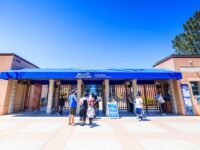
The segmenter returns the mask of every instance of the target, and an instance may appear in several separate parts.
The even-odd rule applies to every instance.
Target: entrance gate
[[[114,84],[116,85],[111,85],[110,88],[110,96],[111,100],[114,99],[115,99],[115,102],[116,100],[118,106],[118,110],[127,110],[127,96],[126,92],[127,93],[126,89],[125,84]]]
[[[143,101],[144,101],[143,105],[143,109],[147,111],[145,112],[151,112],[155,111],[153,112],[159,111],[159,108],[157,102],[154,98],[156,96],[157,92],[157,90],[156,85],[152,84],[148,84],[150,85],[138,85],[137,88],[138,86],[138,90],[142,95]]]
[[[59,100],[63,94],[65,101],[65,107],[68,111],[69,107],[69,102],[68,98],[71,92],[71,90],[76,89],[76,85],[66,84],[62,84],[60,87],[60,91],[59,95],[60,93]]]

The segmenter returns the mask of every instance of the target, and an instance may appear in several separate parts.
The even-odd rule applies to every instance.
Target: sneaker
[[[163,113],[160,115],[165,116],[167,115]]]
[[[84,126],[84,123],[82,122],[79,124],[82,126]]]

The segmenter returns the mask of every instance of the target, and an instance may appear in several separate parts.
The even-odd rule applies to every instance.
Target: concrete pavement
[[[0,116],[0,149],[5,150],[21,149],[37,150],[52,150],[56,149],[73,150],[119,150],[162,150],[200,150],[200,116],[194,117],[190,116],[186,117],[182,116],[149,117],[144,121],[139,121],[134,117],[129,116],[118,119],[110,119],[106,117],[97,118],[94,122],[96,127],[92,128],[88,126],[80,126],[78,123],[78,116],[76,119],[76,126],[71,126],[67,125],[67,117],[60,117],[52,116],[54,117],[40,116],[27,116],[7,115],[5,116]]]

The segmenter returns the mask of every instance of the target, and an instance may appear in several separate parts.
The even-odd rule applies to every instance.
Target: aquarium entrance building
[[[144,102],[144,111],[149,112],[159,111],[158,105],[154,98],[158,92],[162,92],[166,100],[165,107],[166,112],[177,114],[179,113],[179,107],[177,102],[176,91],[179,87],[177,81],[182,78],[181,73],[173,71],[161,69],[134,69],[130,68],[126,69],[114,68],[99,69],[95,68],[94,69],[80,68],[54,69],[41,69],[36,66],[27,67],[26,69],[17,68],[13,68],[9,70],[2,70],[0,76],[2,85],[4,85],[4,89],[1,100],[1,108],[0,110],[1,114],[8,114],[21,111],[30,111],[39,110],[43,107],[48,115],[57,111],[60,97],[64,96],[66,100],[66,109],[68,109],[68,103],[67,99],[72,89],[77,89],[77,99],[79,100],[83,93],[89,93],[93,92],[98,98],[100,102],[102,110],[105,112],[107,102],[114,99],[117,103],[119,111],[130,111],[130,103],[128,100],[128,95],[134,99],[136,92],[141,91]],[[13,57],[17,57],[19,59],[15,54]]]

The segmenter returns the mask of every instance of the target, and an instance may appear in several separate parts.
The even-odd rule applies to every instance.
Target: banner
[[[189,90],[188,84],[181,84],[181,88],[183,96],[184,103],[187,116],[188,115],[192,115],[193,113],[193,108],[191,100],[191,98]]]
[[[119,115],[117,103],[108,103],[107,106],[107,113],[108,117],[115,119],[118,119],[119,117]]]

